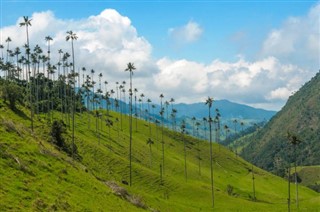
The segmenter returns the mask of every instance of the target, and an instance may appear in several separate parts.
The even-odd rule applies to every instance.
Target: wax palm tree
[[[294,177],[296,188],[296,204],[297,210],[299,207],[299,201],[298,190],[297,173],[297,158],[296,151],[297,145],[299,145],[302,141],[295,135],[288,131],[287,134],[287,139],[288,139],[290,144],[293,145],[294,155],[294,173],[295,171]],[[290,176],[290,173],[289,174]]]
[[[144,111],[143,106],[143,99],[145,96],[142,92],[140,95],[141,100],[140,105],[140,118],[143,119],[144,114],[143,113],[143,109]]]
[[[130,76],[130,94],[129,92],[130,100],[130,106],[129,110],[130,116],[129,122],[130,134],[130,142],[129,151],[129,155],[130,165],[129,163],[130,171],[130,179],[129,184],[131,187],[132,183],[132,110],[132,94],[133,96],[132,89],[132,79],[133,71],[137,68],[135,68],[134,64],[129,62],[127,65],[127,69],[126,67],[125,71],[128,71]]]
[[[151,116],[150,103],[152,102],[151,99],[148,98],[147,100],[148,108],[148,114],[147,112],[148,118],[149,132],[149,137],[151,137]]]
[[[123,89],[123,85],[120,85],[119,88],[119,103],[120,117],[121,131],[123,130],[123,126],[122,121],[123,123],[122,118],[123,113],[122,106],[124,104],[121,104],[121,100],[122,96],[121,94]]]
[[[33,19],[29,19],[28,16],[23,16],[23,22],[19,23],[20,27],[25,26],[26,28],[27,42],[28,47],[29,45],[29,36],[28,27],[31,26],[31,20]]]
[[[86,93],[86,97],[87,103],[86,102],[88,113],[87,112],[88,117],[88,129],[90,129],[90,111],[89,107],[90,101],[90,91],[92,84],[91,85],[91,80],[89,75],[86,76],[86,81],[84,83],[84,88]]]
[[[106,109],[107,113],[106,111],[106,117],[108,117],[109,116],[109,112],[111,104],[110,98],[111,96],[111,94],[108,90],[105,94],[106,106],[105,105]]]
[[[120,82],[116,82],[116,94],[117,96],[116,97],[119,101],[119,91],[118,93],[119,89],[119,85],[118,87],[119,83]]]
[[[72,95],[73,93],[72,98],[73,102],[72,103],[72,158],[74,158],[75,146],[74,141],[75,137],[74,132],[75,134],[75,101],[74,90],[73,88]],[[66,41],[72,40],[71,41],[72,53],[72,74],[74,74],[75,70],[75,63],[74,46],[74,40],[77,40],[78,37],[77,36],[73,31],[67,31]],[[73,75],[73,82],[75,82],[75,79]]]
[[[164,131],[163,127],[164,129],[163,123],[164,125],[163,121],[164,123],[163,116],[164,110],[162,105],[162,101],[164,97],[164,95],[162,94],[160,94],[160,109],[161,121],[162,135],[161,139],[162,149],[162,174],[164,175],[165,166],[164,165],[164,141],[163,134],[164,136]]]
[[[154,143],[154,141],[149,137],[147,140],[147,145],[149,145],[150,160],[150,169],[152,166],[152,147],[151,147]]]
[[[101,97],[102,95],[100,94],[104,93],[102,91],[101,81],[103,76],[102,73],[99,73],[98,77],[99,83],[99,89],[97,93],[99,94],[99,98],[98,102],[99,106],[99,109],[102,109],[101,104]]]
[[[6,37],[8,38],[4,41],[7,43],[7,49],[6,58],[6,62],[9,62],[10,46],[10,42],[12,41],[10,37]]]
[[[168,108],[170,104],[169,101],[165,101],[165,104],[164,102],[166,109],[166,118],[168,122],[169,120],[169,112]]]
[[[178,111],[176,110],[178,109],[173,108],[172,111],[173,126],[173,130],[176,130],[176,115]]]
[[[201,154],[200,145],[200,141],[199,139],[197,143],[198,145],[197,144],[198,157],[199,173],[200,177],[201,175]],[[199,137],[199,128],[201,124],[201,123],[197,121],[195,124],[196,126],[196,133],[197,133],[196,137]]]
[[[126,98],[125,94],[126,90],[125,89],[126,81],[123,81],[122,84],[122,89],[123,90],[119,91],[123,93],[123,100],[124,104],[122,104],[123,108],[122,109],[123,113],[126,113],[127,109],[126,102]]]
[[[186,155],[186,138],[185,140],[184,136],[186,125],[184,120],[182,120],[181,129],[182,141],[184,145],[184,169],[185,179],[187,183],[187,170]]]
[[[94,87],[94,83],[95,85],[94,78],[95,70],[93,69],[91,69],[90,73],[91,71],[91,83],[92,87],[91,85],[92,89],[92,100],[91,98],[92,106],[92,110],[95,110],[94,99],[94,92],[95,94]]]
[[[31,26],[31,20],[33,19],[29,19],[28,16],[23,16],[23,22],[19,23],[20,27],[25,26],[26,31],[27,43],[27,49],[30,49],[29,40],[29,26]],[[31,122],[31,129],[33,133],[34,124],[33,123],[33,117],[34,113],[33,109],[32,92],[32,86],[30,83],[29,87],[30,85],[30,104]],[[30,75],[30,51],[27,51],[27,62],[28,60],[27,67],[27,71]]]
[[[60,49],[58,50],[59,56],[59,60],[57,64],[58,68],[58,80],[62,79],[61,77],[63,76],[59,74],[61,74],[62,57],[63,52],[62,49]],[[63,119],[63,102],[62,93],[63,91],[62,86],[64,85],[58,87],[58,94],[59,92],[58,96],[61,100],[61,106],[60,111],[61,109],[61,114],[62,118],[60,119]],[[63,83],[59,83],[60,85]]]
[[[230,130],[228,125],[224,125],[225,135],[226,135],[225,140],[226,142],[228,139],[228,134],[229,130]]]
[[[238,120],[236,119],[233,120],[234,127],[235,135],[237,134],[237,128]]]
[[[4,45],[2,44],[0,44],[1,53],[0,62],[0,70],[3,71],[4,69],[4,52],[3,54]]]
[[[20,78],[20,71],[19,60],[19,56],[21,53],[20,48],[18,47],[16,47],[14,51],[14,55],[16,56],[16,69],[18,76],[18,81]]]
[[[245,126],[244,122],[240,122],[241,130],[241,134],[243,134],[244,130],[244,124]]]
[[[136,126],[136,133],[138,130],[138,121],[137,116],[138,118],[137,109],[137,95],[138,89],[136,88],[134,88],[134,93],[135,97],[134,95],[135,101],[135,116],[136,120],[135,118]]]
[[[204,136],[205,140],[208,140],[207,135],[207,118],[205,117],[203,117],[202,122],[203,120],[203,124]]]
[[[208,98],[205,103],[207,106],[208,104],[208,116],[209,128],[209,132],[210,150],[210,157],[211,179],[211,183],[212,201],[212,207],[214,207],[214,189],[213,172],[213,164],[212,147],[212,122],[211,113],[211,109],[213,102],[214,101],[212,97],[208,97]]]
[[[215,109],[216,117],[215,115],[216,127],[216,142],[219,143],[220,143],[220,129],[221,131],[220,127],[221,129],[220,125],[221,121],[220,123],[221,116],[220,112],[218,108]],[[220,144],[219,146],[219,152],[220,150]]]
[[[172,130],[174,130],[175,115],[173,112],[173,103],[175,102],[174,98],[171,98],[169,102],[171,103],[171,111],[172,125]]]
[[[51,101],[49,100],[51,100],[49,84],[49,76],[51,68],[50,59],[50,41],[54,40],[49,36],[46,36],[45,38],[45,42],[46,41],[48,46],[47,53],[47,77],[48,79],[46,84],[48,92],[47,98],[48,98],[47,104],[47,108],[48,118],[52,117],[50,115],[50,105]]]
[[[111,99],[112,97],[113,101],[111,101],[111,109],[115,110],[114,103],[114,99],[113,95],[115,94],[115,92],[112,88],[110,91],[110,97]]]
[[[194,116],[191,118],[192,122],[192,133],[195,138],[195,124],[196,118]]]

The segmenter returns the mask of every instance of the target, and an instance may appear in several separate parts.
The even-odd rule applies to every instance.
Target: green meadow
[[[253,166],[256,200],[253,196],[252,165],[222,146],[213,142],[214,208],[212,207],[209,142],[171,131],[151,123],[133,118],[132,151],[132,185],[126,185],[129,180],[129,116],[111,111],[107,117],[112,125],[107,126],[105,122],[107,111],[100,111],[103,115],[100,119],[88,112],[79,113],[75,114],[75,144],[77,148],[77,154],[73,157],[52,143],[51,129],[52,123],[48,119],[46,114],[34,115],[34,133],[30,129],[29,110],[19,105],[14,112],[0,99],[0,211],[165,211],[286,211],[288,207],[287,201],[288,195],[288,184],[286,180]],[[320,194],[299,184],[299,210],[295,207],[295,185],[291,183],[291,211],[319,211],[320,205]],[[66,143],[71,145],[72,137],[72,132],[67,125],[63,136]],[[57,120],[62,119],[66,120],[66,115],[55,111],[52,117]],[[163,131],[164,152],[162,152],[162,133]],[[154,144],[146,144],[150,137]],[[164,153],[164,167],[160,168]]]

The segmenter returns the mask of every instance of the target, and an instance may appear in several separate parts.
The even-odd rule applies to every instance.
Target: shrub
[[[65,123],[61,120],[57,121],[56,119],[52,124],[50,133],[51,139],[50,141],[55,145],[61,150],[65,152],[70,156],[72,155],[72,150],[74,150],[74,154],[76,157],[76,158],[80,159],[80,157],[78,154],[77,147],[74,143],[74,148],[72,148],[72,144],[68,144],[65,140],[65,138],[64,136],[66,132],[66,127]]]
[[[232,185],[228,184],[227,187],[227,192],[229,196],[233,195],[233,191],[234,187]]]
[[[5,102],[7,100],[8,100],[10,109],[15,110],[16,108],[16,102],[19,101],[21,102],[22,100],[22,89],[17,83],[8,81],[0,87],[1,92],[0,93]]]

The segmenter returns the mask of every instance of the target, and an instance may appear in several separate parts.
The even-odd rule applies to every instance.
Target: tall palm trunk
[[[214,207],[214,189],[213,172],[213,158],[212,153],[213,155],[212,148],[212,126],[211,109],[213,101],[213,99],[209,97],[208,98],[206,101],[206,104],[208,104],[208,116],[209,128],[209,132],[210,150],[210,169],[211,183],[212,201],[212,207]]]
[[[129,184],[131,187],[132,183],[132,117],[133,107],[132,109],[133,104],[132,99],[133,95],[132,84],[132,78],[133,70],[135,70],[135,68],[133,64],[132,63],[128,63],[126,68],[125,71],[129,71],[130,77],[130,83],[129,96],[130,100],[129,109],[129,130],[130,134],[129,151],[129,168],[130,166],[129,175],[130,175]]]

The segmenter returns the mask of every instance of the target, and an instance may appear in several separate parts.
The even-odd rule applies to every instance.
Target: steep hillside
[[[288,132],[297,136],[302,142],[296,146],[296,160],[298,165],[319,165],[320,161],[320,77],[320,73],[319,73],[314,77],[292,96],[291,96],[282,110],[275,115],[265,127],[254,134],[246,138],[250,143],[242,152],[242,156],[262,168],[268,170],[272,170],[279,174],[283,173],[283,169],[290,160],[291,164],[294,160],[293,147],[289,143],[287,137]]]
[[[133,175],[131,187],[125,184],[129,180],[128,155],[129,143],[128,116],[112,112],[107,118],[113,122],[112,126],[107,127],[102,120],[88,113],[77,114],[75,118],[76,122],[75,143],[77,147],[77,156],[73,160],[67,153],[51,143],[51,124],[47,120],[47,115],[36,115],[34,133],[30,131],[29,111],[20,105],[16,111],[12,111],[0,98],[0,211],[137,211],[141,210],[156,211],[211,211],[211,193],[208,142],[199,140],[164,129],[165,165],[162,184],[160,179],[159,166],[162,160],[161,128],[138,119],[137,129],[134,122],[133,143]],[[214,152],[215,206],[216,211],[284,211],[287,207],[287,185],[286,181],[254,166],[256,196],[257,200],[253,201],[251,165],[221,146],[214,144],[213,148]],[[313,191],[301,185],[300,194],[300,209],[307,211],[316,211],[320,204],[320,197]],[[71,141],[71,131],[67,128],[63,135],[66,143],[70,145]],[[67,115],[56,112],[53,115],[54,119],[67,119]],[[186,149],[187,165],[184,164],[184,140],[187,144]],[[145,143],[150,136],[154,142],[151,148]],[[199,172],[199,153],[201,158]],[[291,196],[294,196],[293,184]],[[292,200],[292,209],[294,209],[294,200]]]

